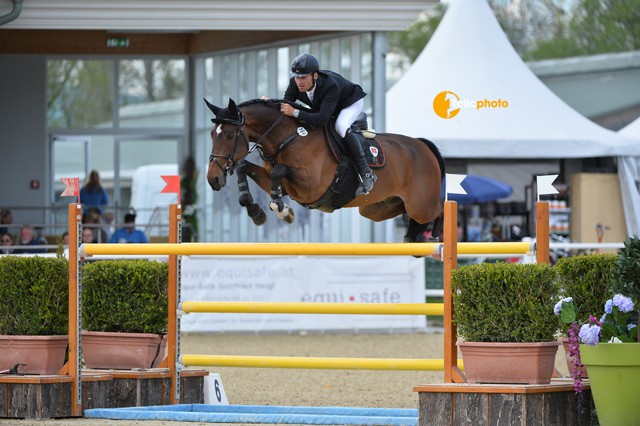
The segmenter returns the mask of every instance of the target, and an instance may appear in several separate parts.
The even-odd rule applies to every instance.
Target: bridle
[[[233,149],[229,155],[215,154],[211,153],[209,157],[209,162],[213,162],[222,170],[225,175],[232,175],[237,163],[240,162],[256,149],[255,145],[251,149],[243,128],[244,124],[244,116],[239,112],[240,119],[238,120],[219,118],[212,119],[211,121],[217,124],[230,124],[236,126]],[[238,150],[240,135],[246,147],[248,152],[237,162],[234,159],[235,152]],[[223,167],[217,158],[222,158],[227,161]]]
[[[276,127],[284,115],[279,116],[251,147],[243,128],[245,123],[244,115],[238,110],[239,120],[235,120],[222,118],[215,118],[210,121],[219,124],[230,124],[236,126],[233,150],[229,155],[214,154],[210,154],[209,158],[209,162],[215,162],[218,167],[222,170],[225,175],[232,175],[236,165],[250,154],[257,149],[261,158],[270,164],[274,165],[277,157],[286,147],[290,143],[300,134],[297,131],[292,135],[286,138],[277,148],[272,157],[265,154],[262,148],[261,143]],[[237,161],[234,160],[234,155],[238,148],[240,135],[248,150],[245,155]],[[226,160],[224,167],[219,163],[218,158],[222,158]]]

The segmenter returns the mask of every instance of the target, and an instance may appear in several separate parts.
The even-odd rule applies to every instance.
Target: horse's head
[[[211,132],[212,146],[212,150],[209,159],[207,178],[209,185],[216,191],[220,190],[226,183],[226,176],[232,174],[236,166],[249,152],[249,143],[243,129],[244,117],[237,107],[234,101],[230,99],[227,108],[218,107],[212,104],[205,99],[205,103],[215,116],[211,121],[216,125]]]

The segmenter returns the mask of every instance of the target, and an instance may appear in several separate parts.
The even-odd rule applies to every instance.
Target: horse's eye
[[[233,138],[234,134],[235,133],[231,131],[227,131],[226,134],[226,138],[227,140],[231,140]]]

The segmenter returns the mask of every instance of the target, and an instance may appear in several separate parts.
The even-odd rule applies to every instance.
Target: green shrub
[[[0,334],[7,335],[68,335],[68,261],[62,257],[49,258],[37,257],[6,256],[0,258]]]
[[[577,256],[559,259],[554,267],[557,271],[561,289],[562,297],[573,297],[573,304],[577,310],[576,320],[580,323],[588,323],[589,315],[598,315],[603,312],[605,303],[610,297],[610,289],[616,264],[618,258],[616,254],[596,254],[592,255]]]
[[[162,334],[167,332],[168,263],[148,260],[109,260],[90,262],[83,266],[83,274],[82,313],[83,329],[91,331],[150,333]]]
[[[556,340],[556,334],[560,327],[559,319],[553,312],[553,302],[560,291],[554,268],[545,264],[530,264],[484,263],[459,268],[453,272],[452,285],[454,312],[454,322],[458,328],[458,334],[467,341],[474,342],[546,342]]]
[[[640,298],[640,237],[634,236],[624,240],[624,247],[619,250],[617,262],[614,274],[614,280],[612,288],[612,293],[619,293],[638,301]]]

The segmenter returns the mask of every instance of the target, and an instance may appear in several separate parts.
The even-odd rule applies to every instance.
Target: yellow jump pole
[[[402,303],[324,303],[302,302],[226,302],[204,301],[184,301],[180,303],[179,308],[186,313],[270,313],[293,314],[348,314],[383,315],[443,315],[444,309],[442,303],[424,303],[420,304]]]
[[[149,243],[145,244],[85,244],[80,248],[85,255],[181,255],[185,256],[198,255],[304,255],[332,255],[336,256],[353,255],[367,256],[384,255],[388,256],[392,255],[403,256],[411,255],[420,256],[429,256],[433,254],[437,245],[436,243],[259,243],[206,243],[158,244]]]
[[[79,276],[79,270],[78,247],[80,241],[79,237],[82,217],[82,206],[76,203],[71,203],[68,207],[69,256],[68,258],[69,272],[68,326],[69,344],[68,367],[68,374],[71,378],[71,416],[82,416],[82,394],[80,356],[81,341],[80,332],[80,294],[78,286]]]
[[[179,244],[167,243],[148,243],[144,244],[83,244],[81,248],[82,253],[88,255],[181,255],[185,256],[230,255],[268,255],[277,256],[281,255],[354,256],[376,256],[380,255],[389,256],[431,256],[441,244],[437,243],[259,243],[183,243]],[[456,254],[524,254],[531,250],[531,243],[464,243],[457,243]]]
[[[209,366],[224,367],[269,368],[304,369],[331,369],[354,370],[402,370],[425,371],[443,371],[444,359],[413,359],[383,358],[338,358],[316,357],[291,357],[269,356],[240,356],[183,354],[180,358],[181,363],[186,366],[211,367]],[[462,362],[458,365],[462,369]]]
[[[537,263],[550,263],[549,250],[549,203],[546,201],[538,201],[536,205],[536,259]]]

